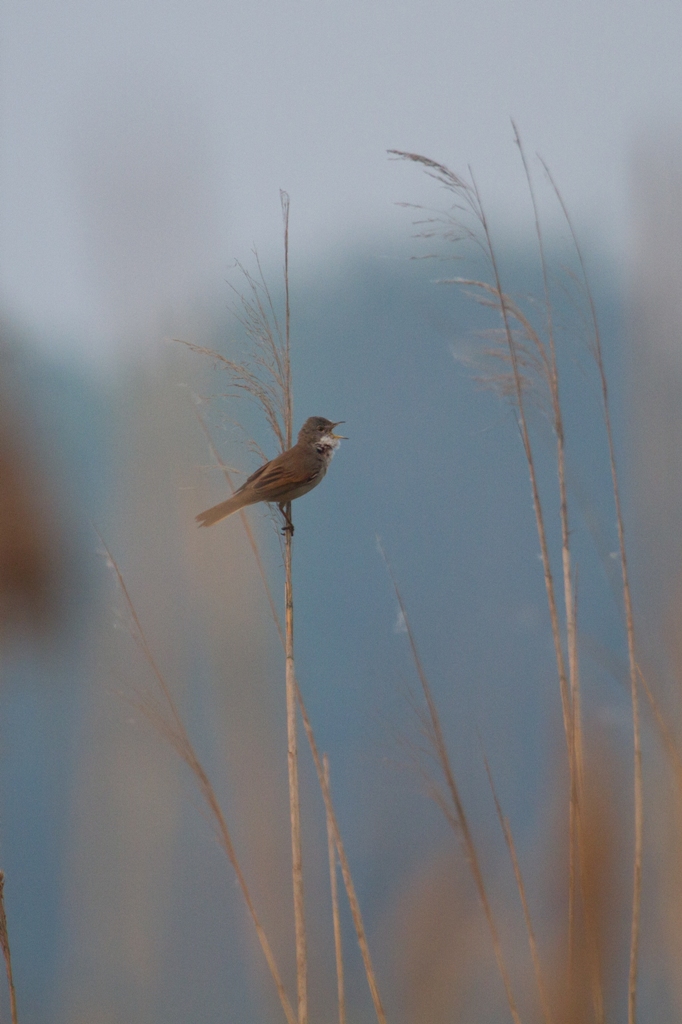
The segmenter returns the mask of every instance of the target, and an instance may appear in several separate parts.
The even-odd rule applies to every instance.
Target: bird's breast
[[[318,455],[324,463],[325,469],[331,461],[339,441],[322,439],[315,445],[315,449]]]

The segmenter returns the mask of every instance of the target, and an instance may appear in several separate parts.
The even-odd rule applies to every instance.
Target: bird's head
[[[325,438],[329,438],[337,442],[342,439],[347,439],[342,435],[334,434],[334,428],[340,425],[345,421],[332,422],[322,417],[311,417],[306,420],[301,429],[298,436],[298,441],[306,443],[315,444]]]

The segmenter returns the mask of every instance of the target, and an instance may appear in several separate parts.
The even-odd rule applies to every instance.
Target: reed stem
[[[285,594],[285,664],[287,731],[287,751],[292,855],[292,875],[295,933],[299,1024],[307,1024],[308,1016],[307,983],[307,960],[301,837],[297,731],[296,689],[294,653],[294,620],[292,574],[292,533],[287,530],[284,540]],[[287,515],[291,518],[291,503],[287,503]]]
[[[0,945],[4,956],[7,978],[10,1004],[11,1018],[12,1024],[17,1024],[18,1019],[16,1001],[16,995],[13,977],[8,931],[4,900],[4,883],[5,879],[4,872],[0,870]]]
[[[326,813],[332,913],[335,947],[339,1024],[346,1024],[343,951],[339,910],[337,868],[337,856],[334,835],[334,828],[329,813]],[[323,759],[324,778],[326,789],[330,792],[328,755],[324,754]]]

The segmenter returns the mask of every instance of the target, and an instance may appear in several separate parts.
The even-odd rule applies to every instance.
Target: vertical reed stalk
[[[284,634],[271,589],[268,583],[261,555],[246,511],[242,508],[238,513],[257,564],[258,571],[265,586],[266,595],[272,616],[284,649],[285,644]],[[208,443],[210,451],[222,470],[231,492],[235,491],[232,475],[214,444],[211,434],[201,414],[197,411],[197,416]]]
[[[331,895],[337,981],[337,990],[339,1017],[339,1024],[346,1024],[343,951],[338,899],[337,858],[333,824],[328,813],[326,814]],[[324,778],[326,788],[330,792],[328,755],[324,754],[323,759]]]
[[[427,721],[435,758],[444,778],[451,803],[450,807],[444,798],[438,801],[454,831],[461,834],[466,855],[490,933],[495,957],[504,987],[509,1009],[514,1024],[520,1024],[521,1020],[511,984],[511,979],[504,955],[498,929],[486,888],[479,856],[453,771],[444,737],[438,712],[417,646],[405,605],[391,566],[381,544],[379,544],[380,551],[386,565],[406,631],[414,665],[421,685],[428,711]]]
[[[297,698],[305,731],[308,739],[325,805],[328,820],[332,828],[340,865],[367,979],[377,1018],[379,1024],[387,1024],[386,1016],[380,996],[358,899],[352,878],[349,863],[341,836],[328,785],[325,778],[323,764],[317,746],[304,702],[299,687],[295,681]]]
[[[17,1024],[18,1020],[16,1002],[16,995],[13,977],[8,931],[4,900],[4,885],[5,879],[4,872],[0,870],[0,945],[2,950],[5,963],[9,994],[11,1017],[12,1024]]]
[[[580,856],[578,783],[575,750],[575,707],[573,703],[562,643],[560,623],[545,524],[523,395],[522,377],[505,294],[502,289],[500,272],[487,220],[476,184],[472,178],[472,185],[489,255],[512,368],[516,402],[519,413],[519,425],[530,478],[532,497],[545,580],[545,584],[558,672],[568,758],[570,785],[569,814],[573,835],[577,837],[579,862]],[[566,561],[568,535],[564,534],[562,548],[565,581],[569,580],[569,589],[564,593],[570,596],[570,559]],[[600,1009],[600,988],[598,983],[595,988],[597,1016],[600,1023],[603,1018],[603,1008]],[[575,859],[572,855],[569,859],[571,889],[575,886]],[[562,532],[567,529],[567,517],[562,514]],[[559,438],[563,438],[563,429],[559,418]],[[572,907],[569,912],[569,923],[573,920]],[[560,449],[563,461],[563,439]],[[563,476],[560,462],[560,481]],[[573,613],[573,603],[571,599],[570,608]],[[562,503],[566,500],[563,492]]]
[[[322,759],[319,754],[311,725],[303,699],[294,674],[293,682],[304,728],[313,758],[325,806],[328,827],[332,834],[347,895],[372,999],[379,1024],[386,1024],[386,1017],[380,997],[359,903],[352,878],[350,867],[341,836]],[[266,594],[271,613],[282,644],[286,649],[285,633],[281,624],[255,536],[249,524],[248,517],[243,510],[240,514]],[[228,481],[232,487],[230,473],[214,446],[208,430],[200,417],[209,444]]]
[[[332,832],[375,1010],[379,1024],[387,1024],[379,994],[361,913],[324,772],[310,723],[296,679],[294,653],[294,611],[293,604],[291,502],[282,509],[285,523],[282,551],[285,574],[285,621],[282,627],[256,540],[244,510],[240,513],[266,592],[271,613],[285,651],[285,674],[287,717],[287,745],[292,853],[292,878],[294,905],[298,994],[298,1024],[307,1024],[308,1017],[306,941],[302,863],[297,735],[297,702],[313,757],[326,808],[328,826]],[[240,363],[199,345],[183,342],[190,350],[210,357],[227,369],[235,389],[249,395],[261,408],[282,452],[291,447],[293,438],[293,395],[290,351],[289,232],[289,198],[284,191],[280,194],[284,223],[284,262],[285,314],[284,331],[280,327],[271,297],[259,263],[256,277],[240,266],[248,287],[246,295],[236,293],[240,301],[241,314],[235,314],[253,343],[255,355]],[[231,475],[215,449],[206,424],[199,418],[211,448],[232,488]]]
[[[292,568],[292,552],[293,530],[285,527],[284,538],[285,600],[285,669],[287,724],[287,748],[292,851],[292,874],[295,932],[299,1024],[307,1024],[308,1018],[306,930],[305,919],[298,766],[296,689],[294,651],[294,622]],[[287,450],[293,444],[293,394],[290,352],[289,238],[289,196],[285,191],[280,191],[284,228],[284,263],[285,319],[283,373],[284,432]],[[287,523],[291,523],[291,501],[286,506],[285,516]]]
[[[524,883],[519,864],[513,835],[509,821],[504,815],[498,796],[491,770],[487,757],[484,752],[483,758],[496,809],[497,816],[504,835],[515,877],[524,915],[530,950],[543,1017],[546,1024],[552,1024],[552,1016],[537,945],[535,933],[533,926]]]
[[[290,352],[290,313],[289,262],[289,215],[290,203],[288,194],[280,189],[280,196],[284,225],[284,277],[285,299],[284,370],[284,389],[285,407],[284,414],[287,449],[291,447],[293,442],[293,391]]]
[[[557,446],[557,469],[560,503],[560,517],[562,537],[562,563],[568,656],[569,680],[572,710],[572,732],[578,773],[582,773],[582,736],[580,710],[580,686],[578,665],[576,608],[572,576],[565,454],[565,435],[559,389],[559,379],[551,300],[550,296],[547,263],[544,246],[544,241],[533,182],[523,146],[516,124],[512,121],[516,142],[520,153],[533,210],[535,228],[540,257],[546,314],[549,361],[548,379]]]
[[[640,682],[650,706],[665,749],[675,775],[677,786],[682,794],[682,762],[675,738],[665,719],[651,688],[639,665],[638,674]]]
[[[206,804],[220,843],[233,869],[278,993],[281,1005],[288,1024],[297,1024],[297,1019],[286,993],[274,955],[257,913],[243,872],[239,863],[227,824],[213,786],[192,744],[169,687],[150,646],[119,566],[100,534],[96,531],[109,565],[114,573],[129,614],[131,634],[148,663],[156,682],[161,701],[143,698],[136,706],[167,741],[189,768],[196,781],[198,789]],[[0,898],[0,940],[7,960],[9,953],[5,920],[4,925],[5,938],[2,938],[4,907]],[[0,897],[4,880],[0,877]]]
[[[292,575],[292,541],[291,532],[287,530],[284,541],[285,595],[285,667],[287,722],[287,748],[292,854],[292,874],[295,930],[299,1024],[307,1024],[308,1015],[307,996],[307,962],[302,859],[298,765],[296,687],[294,652],[294,629]],[[286,505],[287,516],[291,517],[291,502]]]
[[[637,979],[641,909],[643,840],[643,793],[641,731],[633,608],[629,578],[624,526],[611,420],[607,379],[604,365],[600,331],[593,297],[582,252],[573,223],[561,193],[546,163],[541,161],[560,205],[570,232],[582,275],[584,291],[589,304],[593,335],[592,353],[599,374],[604,422],[606,431],[618,534],[628,652],[633,723],[633,783],[634,817],[633,896],[631,925],[630,960],[628,982],[628,1024],[636,1024]]]
[[[458,210],[468,210],[480,227],[482,237],[462,224],[456,224],[460,232],[454,237],[467,239],[478,245],[488,262],[493,278],[493,284],[457,278],[452,282],[484,289],[495,297],[495,303],[502,320],[502,328],[511,371],[511,383],[510,392],[517,411],[517,420],[530,478],[532,499],[540,548],[559,679],[563,718],[570,766],[573,760],[571,753],[571,701],[554,580],[551,566],[545,521],[526,411],[524,374],[519,355],[519,349],[511,323],[512,315],[526,325],[519,316],[510,298],[503,291],[499,265],[486,212],[475,180],[470,168],[470,183],[465,181],[444,165],[419,154],[389,149],[389,154],[423,165],[428,174],[463,201],[456,206]],[[544,348],[540,354],[544,362]]]
[[[445,238],[474,241],[486,257],[492,274],[492,283],[456,278],[451,282],[483,290],[483,305],[495,306],[501,317],[507,359],[511,372],[501,378],[490,378],[503,382],[502,393],[512,397],[517,413],[517,421],[528,468],[558,671],[569,771],[569,889],[568,912],[569,934],[569,975],[575,928],[576,883],[583,867],[582,832],[580,817],[583,766],[583,747],[575,597],[571,553],[565,457],[565,437],[559,390],[559,378],[550,292],[542,229],[531,175],[518,131],[513,125],[531,197],[544,286],[547,340],[543,341],[509,295],[503,291],[497,255],[476,181],[469,168],[470,183],[461,178],[443,165],[417,154],[391,150],[392,154],[421,164],[433,178],[457,196],[456,212],[450,216]],[[556,434],[564,608],[566,631],[567,659],[564,653],[563,631],[550,559],[546,529],[526,408],[525,388],[533,385],[533,372],[545,383],[550,401],[552,420]],[[604,1021],[602,986],[595,949],[592,964],[595,1010],[598,1024]],[[531,346],[529,351],[515,336],[511,321],[516,321]],[[473,230],[461,218],[471,213],[479,226]],[[598,359],[604,392],[605,380],[598,342]],[[581,878],[581,884],[584,905],[584,882]]]
[[[576,608],[572,574],[565,454],[565,435],[559,389],[559,378],[547,263],[542,229],[533,181],[523,145],[517,126],[512,119],[512,125],[523,166],[533,210],[534,222],[540,258],[546,315],[549,362],[548,379],[557,449],[557,467],[562,545],[562,565],[568,660],[569,685],[571,704],[569,747],[570,769],[569,830],[569,983],[573,953],[576,888],[575,884],[576,844],[579,869],[582,870],[583,861],[580,810],[583,794],[583,747]],[[600,974],[597,969],[594,979],[595,1006],[598,1024],[604,1019],[602,988]],[[598,963],[598,957],[591,957],[593,967]],[[590,911],[584,906],[585,915]]]
[[[493,245],[486,214],[483,208],[477,186],[474,181],[473,189],[480,215],[481,224],[484,232],[494,278],[513,375],[515,400],[519,414],[519,426],[530,479],[533,505],[540,548],[560,685],[564,724],[569,751],[569,768],[573,766],[571,747],[571,702],[561,635],[561,631],[544,516],[525,406],[521,369],[502,284],[496,253]]]

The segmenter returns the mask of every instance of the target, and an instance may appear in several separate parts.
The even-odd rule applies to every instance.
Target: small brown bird
[[[246,506],[260,502],[277,503],[286,523],[285,529],[293,533],[293,525],[286,511],[287,503],[307,493],[320,483],[325,475],[335,450],[344,436],[335,434],[332,430],[345,421],[332,422],[322,417],[310,417],[301,428],[295,445],[255,471],[230,498],[201,513],[196,519],[200,526],[209,527]]]

